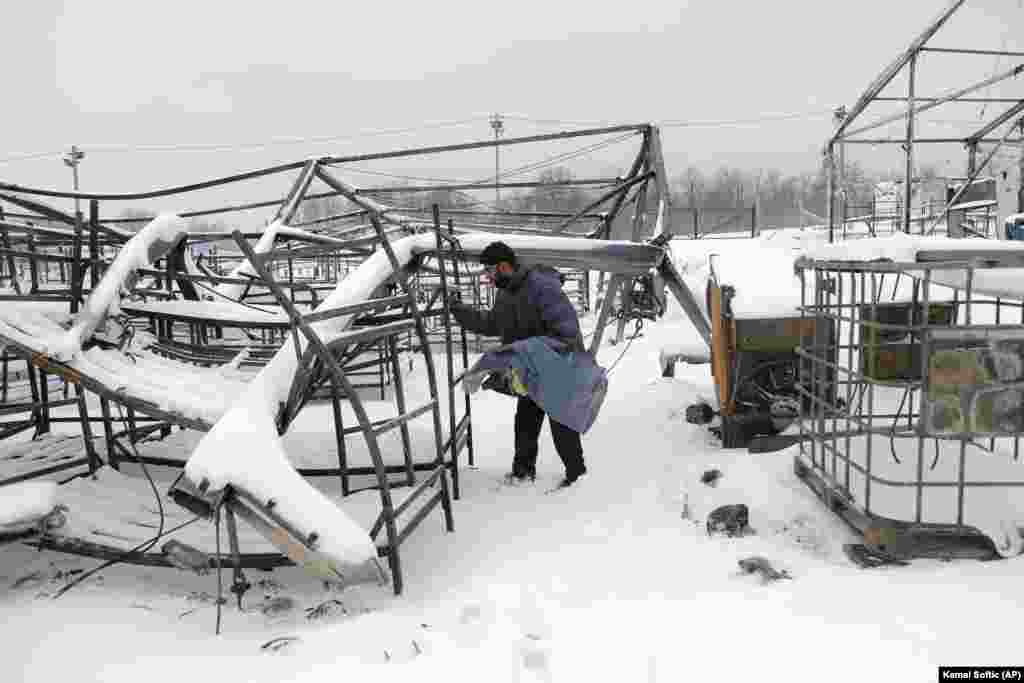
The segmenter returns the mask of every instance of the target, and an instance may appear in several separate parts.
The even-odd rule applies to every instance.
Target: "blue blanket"
[[[530,397],[550,418],[580,433],[586,433],[595,421],[607,392],[608,382],[606,370],[598,365],[589,352],[565,351],[565,344],[550,337],[532,337],[497,348],[485,354],[467,373],[464,379],[464,390],[468,393],[476,393],[485,377],[491,373],[514,371]]]

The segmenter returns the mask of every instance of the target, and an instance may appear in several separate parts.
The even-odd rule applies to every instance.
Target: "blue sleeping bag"
[[[552,419],[582,434],[587,432],[596,419],[607,392],[608,382],[606,370],[598,365],[592,355],[585,351],[568,351],[566,344],[551,337],[533,337],[505,345],[484,354],[464,377],[464,390],[471,394],[478,390],[485,377],[492,373],[506,373],[512,370],[530,398]]]

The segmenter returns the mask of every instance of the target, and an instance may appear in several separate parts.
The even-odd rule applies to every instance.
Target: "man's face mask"
[[[485,267],[485,272],[496,288],[502,289],[507,288],[510,283],[510,277],[508,273],[500,272],[497,265]]]

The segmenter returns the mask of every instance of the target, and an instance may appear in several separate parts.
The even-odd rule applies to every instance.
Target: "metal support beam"
[[[910,45],[897,59],[882,71],[850,109],[847,117],[833,135],[831,142],[835,142],[846,135],[846,130],[875,99],[910,59],[914,55],[919,51],[963,4],[966,0],[953,0]]]
[[[915,105],[916,73],[917,59],[915,54],[910,60],[908,66],[908,106],[906,116],[905,173],[904,201],[902,221],[905,235],[910,233],[911,205],[913,192],[914,143]]]
[[[1004,72],[967,87],[946,94],[933,101],[917,107],[911,107],[905,112],[886,116],[874,122],[850,131],[846,135],[857,135],[903,119],[910,116],[919,114],[951,101],[955,100],[963,95],[980,90],[1007,79],[1020,75],[1024,70],[1024,64],[1020,64]],[[836,136],[832,139],[837,139],[846,136]],[[910,60],[912,63],[917,60]]]
[[[320,163],[330,165],[413,156],[434,154],[444,152],[460,151],[537,142],[550,141],[615,133],[642,132],[648,128],[648,124],[623,125],[520,137],[456,144],[398,150],[387,152],[321,158]],[[485,187],[493,187],[494,183],[487,183]]]
[[[905,139],[902,137],[898,138],[873,138],[851,139],[845,138],[841,141],[845,144],[863,144],[876,145],[897,144],[901,145],[905,143]],[[914,143],[919,144],[968,144],[968,138],[917,138]],[[973,142],[989,144],[1000,143],[1015,145],[1024,143],[1024,137],[1019,138],[1009,138],[1005,140],[994,138],[988,138],[973,140]]]
[[[835,175],[834,152],[834,143],[830,142],[827,146],[825,157],[826,171],[826,208],[827,220],[829,231],[829,243],[834,242],[835,215],[834,207],[835,201]]]
[[[994,98],[979,97],[975,98],[957,98],[947,101],[968,104],[984,104],[1005,103],[1007,104],[1019,102],[1019,98]],[[877,102],[905,102],[909,99],[904,96],[881,96],[874,99]],[[936,97],[915,97],[916,102],[935,102],[940,99]]]
[[[95,290],[100,280],[100,249],[98,241],[99,237],[99,204],[97,200],[90,200],[90,206],[89,229],[89,253],[91,262],[90,267],[90,289]]]
[[[981,163],[961,186],[960,188],[946,204],[942,211],[932,224],[927,234],[932,234],[940,221],[946,218],[951,207],[955,205],[959,198],[981,173],[1002,146],[1003,142],[1007,139],[1014,129],[1024,123],[1024,117],[1009,127],[1002,141],[994,146],[994,147]]]
[[[628,281],[623,275],[615,274],[611,278],[605,291],[605,296],[593,334],[589,351],[594,356],[600,347],[601,341],[610,316],[616,294]]]
[[[640,176],[627,180],[581,209],[574,215],[566,220],[558,226],[551,230],[549,234],[555,235],[563,232],[571,225],[598,207],[610,200],[624,195],[629,189],[638,183],[643,182],[649,179],[655,174],[650,171]]]
[[[968,144],[976,143],[990,134],[1015,116],[1024,111],[1024,99],[1018,101],[1015,105],[1007,110],[973,134],[967,137],[966,142]]]
[[[921,50],[923,52],[978,55],[997,56],[1024,57],[1024,52],[1003,51],[991,50],[965,49],[934,47],[922,47]]]
[[[300,204],[304,200],[310,184],[315,176],[317,165],[316,160],[311,160],[306,163],[292,187],[276,213],[272,222],[280,221],[283,225],[289,225]]]

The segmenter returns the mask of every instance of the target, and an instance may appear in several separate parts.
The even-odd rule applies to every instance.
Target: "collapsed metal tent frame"
[[[274,218],[284,225],[347,241],[347,253],[353,258],[365,258],[377,243],[365,206],[307,220],[297,215],[301,207],[314,200],[343,196],[335,187],[315,189],[311,185],[322,180],[315,169],[334,169],[342,172],[353,163],[435,156],[480,149],[547,144],[567,140],[600,140],[582,149],[583,154],[610,143],[638,138],[639,144],[632,164],[616,177],[521,180],[500,176],[471,183],[457,182],[358,188],[361,197],[383,199],[440,192],[458,196],[468,190],[512,188],[525,189],[591,188],[599,193],[587,206],[573,212],[543,211],[532,212],[506,211],[484,205],[480,210],[447,212],[457,232],[500,232],[506,234],[566,235],[610,239],[613,224],[623,211],[631,210],[631,240],[673,232],[671,202],[659,128],[649,124],[630,124],[526,136],[360,154],[322,157],[274,166],[174,187],[131,193],[71,192],[28,187],[0,181],[0,199],[30,212],[0,223],[0,237],[10,234],[39,234],[45,229],[61,242],[49,245],[61,252],[31,259],[64,258],[70,271],[70,288],[37,293],[33,284],[31,295],[70,301],[75,312],[87,290],[84,274],[90,273],[89,284],[95,286],[103,267],[102,250],[122,244],[133,234],[122,226],[144,221],[151,217],[103,217],[100,202],[106,207],[224,187],[242,182],[297,171],[300,176],[283,203],[280,199],[256,201],[180,213],[183,218],[206,218],[276,207]],[[85,200],[89,203],[88,215],[66,212],[44,203],[46,199]],[[409,224],[429,224],[429,204],[405,212]],[[25,257],[33,248],[7,251],[8,272],[13,271],[15,258]],[[193,242],[224,239],[222,232],[192,233]],[[187,274],[183,278],[216,286],[230,283]],[[293,290],[316,290],[290,279],[284,284]],[[602,299],[606,283],[603,273],[598,280],[598,300]],[[656,206],[653,222],[645,208]],[[561,163],[572,154],[551,157]],[[290,243],[284,234],[274,241]],[[536,163],[524,168],[541,168],[545,163]]]
[[[824,150],[827,179],[827,217],[830,243],[835,240],[837,192],[845,166],[845,149],[847,145],[900,145],[905,153],[903,197],[899,222],[902,232],[909,233],[912,220],[911,211],[916,145],[961,144],[967,150],[967,179],[934,218],[928,230],[922,226],[922,233],[932,234],[967,189],[981,174],[1003,145],[1024,143],[1024,93],[1019,98],[972,96],[980,91],[1024,74],[1024,52],[966,48],[934,47],[928,43],[966,4],[966,0],[953,0],[926,27],[897,58],[882,70],[850,108],[842,107],[836,110],[836,129],[827,141]],[[917,92],[918,71],[923,58],[934,54],[952,55],[970,59],[982,55],[1012,58],[1017,62],[1014,66],[977,82],[936,95],[923,96]],[[916,123],[922,113],[955,103],[1009,104],[961,136],[927,137],[920,135]],[[868,120],[867,114],[873,105],[884,102],[906,102],[906,110]],[[900,121],[905,122],[905,134],[895,137],[867,137],[863,135]],[[882,95],[901,73],[907,76],[906,93],[899,95]],[[993,149],[979,161],[979,147],[993,143]]]
[[[449,216],[446,234],[436,204],[429,220],[409,215],[377,201],[372,194],[335,177],[336,166],[356,157],[325,157],[180,187],[135,194],[64,192],[0,183],[0,198],[28,212],[4,223],[5,235],[28,239],[45,235],[57,241],[45,244],[45,249],[67,248],[63,260],[72,267],[68,289],[52,292],[34,285],[35,292],[20,292],[8,300],[68,303],[85,340],[102,322],[106,312],[84,304],[86,295],[101,291],[102,278],[118,272],[104,257],[103,248],[119,249],[134,235],[101,218],[100,203],[169,196],[286,171],[299,171],[286,197],[265,206],[277,206],[271,225],[279,231],[262,251],[250,245],[242,232],[193,234],[149,245],[149,268],[133,265],[122,287],[131,291],[140,277],[163,278],[171,295],[175,281],[183,294],[190,283],[267,288],[291,323],[288,329],[298,352],[305,337],[307,352],[297,357],[298,371],[277,416],[277,428],[283,432],[317,387],[330,384],[340,466],[317,474],[339,474],[344,493],[350,493],[349,474],[375,475],[382,505],[371,535],[386,531],[387,540],[380,550],[390,561],[396,593],[403,586],[397,547],[439,503],[449,532],[453,525],[446,477],[452,476],[452,496],[458,499],[458,455],[465,449],[472,465],[472,430],[468,395],[462,417],[456,414],[455,391],[463,376],[455,374],[453,330],[445,324],[445,347],[448,364],[448,430],[445,436],[436,374],[423,321],[430,316],[448,320],[448,271],[458,287],[460,264],[477,259],[483,246],[479,226],[459,227],[460,214]],[[625,295],[634,278],[658,273],[707,336],[706,325],[693,297],[665,254],[663,239],[669,235],[668,191],[657,128],[642,125],[504,140],[505,145],[625,131],[643,136],[643,145],[626,177],[601,181],[611,188],[581,211],[556,217],[559,224],[543,236],[568,241],[555,248],[531,241],[536,231],[511,237],[523,261],[598,270],[612,275],[590,349],[596,352],[611,314],[614,295],[620,288]],[[378,248],[386,253],[393,272],[389,280],[403,291],[314,313],[300,312],[270,268],[274,263],[296,257],[296,252],[321,254],[336,250],[352,255],[365,255]],[[175,410],[106,386],[28,344],[11,346],[40,369],[102,397],[107,458],[89,457],[89,468],[133,458],[138,440],[173,424],[206,430],[212,423],[186,417]],[[385,337],[389,340],[395,372],[397,417],[372,421],[346,377],[346,366],[365,341]],[[291,225],[304,201],[316,196],[342,196],[357,209],[348,213],[365,221],[370,230],[300,235],[313,246],[291,249],[298,227]],[[236,278],[182,272],[181,250],[188,239],[234,239],[252,271]],[[408,410],[403,401],[394,334],[414,328],[420,341],[416,348],[426,356],[431,399],[426,405]],[[285,539],[284,555],[300,564],[316,553],[314,534],[304,535],[274,516],[272,501],[249,501],[269,532]],[[648,191],[657,195],[659,207],[652,244],[608,242],[611,221],[626,204],[635,204],[634,238],[646,233],[644,208]],[[154,553],[124,552],[94,543],[64,542],[44,540],[46,547],[142,564],[174,564]],[[410,461],[407,423],[429,412],[432,417],[436,457],[420,464]],[[422,308],[410,276],[426,256],[433,256],[440,272],[440,285]],[[408,264],[399,263],[392,246],[395,237],[434,234],[437,247]],[[392,428],[401,431],[406,462],[397,470],[384,464],[376,437]],[[364,473],[345,463],[344,435],[362,433],[374,464]],[[364,323],[329,343],[320,339],[310,325],[343,315]],[[268,566],[288,561],[280,557],[242,555],[233,537],[231,552],[209,560],[232,566]],[[89,220],[53,208],[36,197],[88,200]],[[397,505],[390,501],[391,473],[405,476],[413,494]],[[53,256],[43,249],[5,250],[5,257],[36,263]],[[358,427],[344,427],[337,409],[341,391],[357,413]],[[379,158],[490,146],[489,142],[380,154]],[[113,433],[108,401],[127,407],[126,430]],[[180,498],[208,516],[211,506],[185,490]],[[79,398],[83,436],[92,444],[91,419]],[[32,405],[29,410],[39,421],[48,422],[50,405]],[[584,221],[600,221],[583,232],[569,230]],[[140,413],[154,423],[139,429],[134,413]],[[404,513],[413,517],[400,531],[395,519]],[[462,370],[467,370],[466,339],[462,334]],[[314,182],[325,184],[328,192],[311,192]],[[253,208],[252,204],[224,208],[225,212]],[[425,470],[428,478],[416,482],[416,472]],[[228,512],[245,517],[244,510],[227,507]],[[239,490],[236,503],[247,494]],[[409,506],[418,497],[418,509]]]

